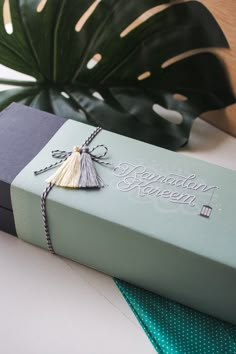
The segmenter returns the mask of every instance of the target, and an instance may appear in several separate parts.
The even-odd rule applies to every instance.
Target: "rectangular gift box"
[[[113,166],[95,165],[105,184],[104,188],[97,190],[59,188],[55,186],[48,196],[47,205],[47,215],[52,243],[56,254],[63,256],[167,297],[206,313],[236,324],[236,222],[234,206],[236,199],[236,175],[234,171],[223,168],[106,131],[101,131],[91,144],[91,149],[98,144],[103,144],[109,149],[107,161],[111,162]],[[41,247],[47,248],[40,203],[40,198],[47,184],[45,180],[55,172],[54,170],[35,176],[33,172],[56,162],[51,155],[52,150],[72,151],[74,145],[81,145],[94,132],[94,127],[70,120],[65,120],[21,105],[13,104],[0,115],[0,200],[1,210],[0,228],[13,228],[13,214],[17,236],[21,239]]]

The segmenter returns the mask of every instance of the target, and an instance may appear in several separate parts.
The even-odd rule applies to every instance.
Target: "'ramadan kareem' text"
[[[113,172],[115,176],[120,178],[120,180],[117,184],[118,189],[123,192],[129,192],[135,189],[140,197],[150,196],[163,198],[168,200],[169,202],[181,204],[186,204],[191,206],[195,206],[196,195],[191,195],[189,191],[195,191],[204,192],[204,193],[217,188],[216,186],[208,186],[205,184],[201,184],[196,181],[197,176],[194,174],[187,176],[171,173],[165,176],[166,175],[157,174],[149,171],[144,166],[140,165],[136,166],[131,164],[122,162],[114,168]],[[163,189],[159,186],[164,184],[174,186],[178,188],[185,189],[187,193],[165,189]]]

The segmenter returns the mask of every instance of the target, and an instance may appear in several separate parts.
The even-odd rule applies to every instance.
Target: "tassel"
[[[104,187],[104,184],[101,178],[98,174],[96,170],[91,156],[89,152],[89,148],[88,147],[84,147],[81,151],[80,170],[81,172],[79,182],[79,187],[82,188],[100,188]]]
[[[80,153],[80,149],[77,145],[73,150],[72,154],[71,154],[57,171],[56,173],[46,180],[46,182],[53,184],[57,186],[65,187],[70,188],[79,188],[80,174],[80,161],[81,157]]]

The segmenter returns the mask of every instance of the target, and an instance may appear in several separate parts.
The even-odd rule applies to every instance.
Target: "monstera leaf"
[[[228,44],[220,28],[208,10],[198,1],[139,0],[138,0],[0,0],[0,14],[10,2],[10,9],[13,33],[6,33],[3,16],[0,16],[0,63],[37,79],[35,83],[1,80],[0,83],[15,85],[21,87],[0,93],[0,110],[14,100],[62,116],[102,127],[109,130],[167,148],[174,149],[185,144],[188,140],[192,123],[196,117],[205,111],[222,108],[235,102],[224,66],[217,56],[211,52],[210,47],[227,48]]]

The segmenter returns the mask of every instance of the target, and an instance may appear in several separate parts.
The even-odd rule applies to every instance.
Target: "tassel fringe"
[[[98,174],[94,165],[94,163],[91,156],[88,152],[88,147],[84,148],[83,149],[81,153],[80,170],[81,171],[79,183],[79,187],[82,188],[100,188],[104,187],[104,184],[101,178]]]
[[[56,173],[46,180],[47,183],[62,187],[71,188],[101,188],[105,186],[101,178],[98,174],[94,165],[94,163],[90,154],[88,147],[84,147],[81,149],[78,147],[74,147],[72,154],[67,158],[59,169],[58,169]]]
[[[80,172],[80,161],[81,157],[80,152],[80,148],[78,147],[74,147],[73,152],[57,171],[57,172],[45,181],[49,183],[53,184],[57,186],[69,188],[79,188]]]

